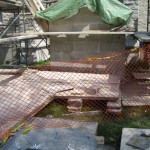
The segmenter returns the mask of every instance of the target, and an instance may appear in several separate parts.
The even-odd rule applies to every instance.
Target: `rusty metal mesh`
[[[123,51],[105,52],[101,52],[99,55],[70,61],[56,62],[50,62],[50,65],[30,66],[29,68],[16,70],[1,70],[0,79],[0,128],[1,138],[8,136],[12,132],[22,126],[25,128],[62,127],[79,126],[89,124],[92,126],[95,122],[98,123],[98,135],[106,135],[103,131],[105,124],[114,127],[114,123],[119,124],[123,122],[123,126],[138,127],[138,123],[132,124],[125,124],[129,121],[149,116],[150,109],[150,82],[148,81],[150,78],[150,72],[148,71],[150,63],[149,47],[144,47],[140,49],[132,49]],[[112,133],[108,128],[110,134]]]

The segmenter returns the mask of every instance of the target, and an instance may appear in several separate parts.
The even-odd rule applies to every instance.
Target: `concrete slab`
[[[57,127],[64,128],[70,128],[75,129],[84,130],[88,131],[91,135],[95,135],[97,134],[97,130],[98,124],[97,122],[89,122],[77,120],[76,121],[72,120],[62,119],[57,119],[51,118],[53,119],[45,118],[34,117],[32,118],[28,121],[26,123],[30,124],[36,128],[40,128],[43,127],[41,128],[50,127],[54,127],[59,128]]]
[[[40,129],[31,131],[27,134],[22,134],[20,131],[19,133],[15,135],[15,137],[9,140],[1,149],[4,150],[8,150],[27,149],[31,149],[50,150],[80,150],[84,149],[89,150],[96,150],[97,146],[97,142],[94,137],[95,136],[90,135],[87,131],[84,131],[72,129],[52,128],[47,128],[45,129]]]
[[[127,145],[127,142],[135,135],[139,136],[143,133],[150,133],[150,129],[142,129],[128,128],[124,128],[122,132],[121,146],[120,150],[138,150],[140,149],[132,146]]]

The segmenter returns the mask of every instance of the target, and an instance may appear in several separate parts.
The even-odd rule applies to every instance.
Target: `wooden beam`
[[[16,42],[14,41],[19,41],[27,39],[39,38],[38,37],[37,35],[30,35],[28,36],[20,36],[14,37],[4,38],[0,39],[0,44],[7,43]]]
[[[45,9],[43,5],[40,0],[37,0],[38,3],[42,11],[46,10]]]
[[[61,35],[111,35],[115,34],[116,35],[121,35],[119,34],[123,35],[130,34],[134,34],[134,32],[115,32],[103,31],[97,30],[99,31],[89,31],[75,32],[39,32],[31,33],[31,34],[32,35],[36,35],[40,36],[45,35],[45,36],[48,35],[46,36],[51,35],[51,36],[54,35],[54,36]],[[21,34],[24,35],[30,35],[30,34],[23,33]]]

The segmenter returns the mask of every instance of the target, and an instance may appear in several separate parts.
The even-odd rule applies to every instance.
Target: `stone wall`
[[[141,32],[145,31],[146,32],[148,28],[148,0],[139,0],[139,4],[138,17],[138,31],[143,31]]]
[[[124,50],[125,48],[125,35],[115,35],[111,34],[107,35],[99,34],[101,35],[93,35],[87,34],[89,35],[64,35],[57,37],[59,36],[51,36],[50,40],[51,42],[51,60],[53,61],[68,60],[74,60],[91,56],[96,56],[105,51],[114,51]],[[94,32],[98,30],[109,30],[114,27],[109,25],[108,25],[99,20],[99,16],[91,12],[86,8],[81,8],[79,14],[78,14],[68,19],[56,21],[52,23],[51,22],[49,26],[50,31],[55,32],[64,31],[68,32],[69,31],[89,31],[89,30]]]
[[[74,51],[76,47],[82,43],[84,45],[84,44],[83,39],[88,43],[89,43],[88,39],[93,40],[88,47],[94,43],[98,40],[94,38],[99,38],[98,44],[99,45],[94,47],[95,49],[95,53],[96,55],[98,51],[109,50],[107,49],[112,50],[113,45],[114,45],[115,49],[117,49],[115,44],[117,43],[113,44],[112,44],[108,41],[112,41],[112,43],[114,38],[118,40],[118,43],[123,46],[118,46],[118,49],[124,49],[126,45],[126,47],[135,47],[139,46],[139,44],[136,39],[133,38],[133,36],[127,35],[125,41],[124,36],[118,35],[120,36],[114,35],[108,35],[108,37],[102,35],[98,37],[90,36],[89,38],[88,36],[84,38],[70,37],[71,39],[74,38],[73,42],[72,40],[72,45],[67,47],[72,47],[72,49],[73,53],[69,54],[70,56],[66,55],[66,59],[75,59],[77,56]],[[55,23],[50,25],[50,31],[68,31],[95,30],[99,29],[100,30],[108,30],[112,28],[112,26],[107,25],[102,22],[98,22],[99,18],[98,16],[94,16],[94,18],[89,12],[86,13],[82,19],[78,16],[71,18],[66,21],[62,20],[58,21]],[[146,11],[148,0],[120,0],[120,1],[133,10],[133,15],[130,24],[126,27],[126,31],[132,31],[132,32],[140,30],[147,30],[146,14],[144,14]],[[7,44],[0,47],[0,63],[13,62],[11,61],[16,60],[16,54],[15,47]],[[51,37],[51,48],[52,54],[51,58],[58,60],[57,56],[60,56],[61,58],[65,57],[63,53],[67,53],[63,51],[61,52],[60,53],[61,42],[66,40],[64,37],[58,39],[61,41],[59,44],[55,37]],[[29,32],[35,30],[32,26],[31,22],[35,27],[39,32],[40,29],[36,23],[36,22],[32,21],[28,21],[28,19],[26,19],[25,24],[27,32]],[[18,32],[24,32],[24,27],[23,23],[22,23],[17,27],[15,28],[16,25],[12,26],[8,31],[6,35],[10,35],[15,32],[15,30]],[[9,24],[14,17],[15,16],[11,13],[3,13],[3,18],[4,24]],[[30,59],[32,60],[33,55],[35,59],[35,51],[34,49]],[[32,20],[31,14],[30,16],[27,12],[26,17]],[[149,18],[149,22],[148,26],[150,31],[150,20]],[[21,22],[24,22],[23,21],[23,17],[20,17]],[[58,43],[56,47],[54,47],[54,43]],[[0,25],[0,30],[2,30],[2,28]],[[14,48],[13,52],[12,53],[12,48]],[[140,20],[137,20],[139,16]],[[125,46],[123,40],[123,38],[125,42]],[[16,1],[21,2],[21,0]],[[84,46],[80,48],[83,49]],[[56,54],[58,51],[58,55]],[[121,41],[119,40],[118,39],[121,39]],[[36,42],[32,43],[35,44]],[[52,50],[55,49],[56,51]],[[64,44],[67,45],[67,43]],[[53,57],[56,56],[56,58]],[[150,19],[150,14],[149,17]],[[80,40],[81,42],[78,41]]]
[[[128,26],[128,31],[137,31],[138,27],[138,0],[123,0],[123,4],[124,4],[133,10],[133,14],[130,22]]]

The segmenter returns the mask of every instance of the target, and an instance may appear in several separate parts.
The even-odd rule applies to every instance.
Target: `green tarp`
[[[77,14],[82,7],[86,7],[91,11],[94,13],[98,14],[100,16],[100,20],[104,21],[106,23],[116,26],[120,26],[128,24],[132,15],[133,11],[129,8],[117,0],[61,0],[53,6],[46,10],[42,12],[43,11],[38,11],[36,15],[37,18],[40,18],[45,19],[49,21],[54,21],[71,17]]]

